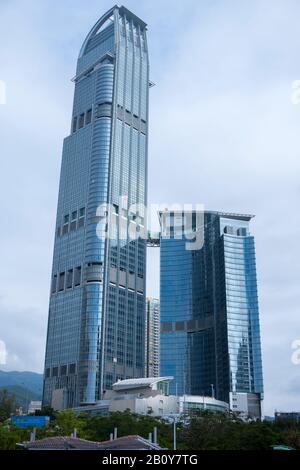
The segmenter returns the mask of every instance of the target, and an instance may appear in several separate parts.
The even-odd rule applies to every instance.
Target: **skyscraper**
[[[160,310],[159,299],[152,298],[148,297],[146,301],[145,333],[145,377],[159,377],[160,371]]]
[[[129,237],[128,227],[143,231],[145,223],[143,209],[147,202],[147,162],[149,71],[146,24],[126,8],[113,6],[95,25],[87,36],[80,51],[75,79],[75,91],[70,135],[64,140],[58,202],[45,362],[43,404],[50,405],[53,397],[67,407],[93,403],[102,397],[116,380],[143,376],[144,370],[145,266],[146,249],[144,238]]]
[[[254,237],[250,235],[249,226],[252,216],[212,212],[204,212],[201,224],[197,223],[197,212],[189,214],[192,230],[198,229],[203,241],[198,249],[192,249],[191,242],[181,233],[186,232],[186,214],[179,212],[163,214],[168,226],[166,236],[161,237],[161,283],[160,290],[161,322],[161,376],[175,376],[169,393],[189,393],[195,395],[211,395],[220,400],[228,402],[233,410],[243,412],[253,416],[260,416],[263,386],[255,253]]]

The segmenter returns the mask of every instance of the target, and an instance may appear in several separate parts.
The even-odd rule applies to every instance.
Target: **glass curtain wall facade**
[[[146,303],[145,333],[145,377],[159,377],[160,373],[160,308],[159,299],[151,298],[147,298]]]
[[[258,303],[254,238],[250,235],[249,228],[251,217],[246,215],[225,214],[217,212],[204,212],[203,226],[197,227],[196,214],[193,214],[193,228],[202,231],[203,246],[196,250],[186,250],[187,240],[180,235],[185,228],[185,217],[183,213],[168,214],[170,228],[168,236],[161,236],[161,259],[160,263],[161,277],[160,293],[161,297],[161,375],[175,376],[175,380],[170,385],[170,393],[201,395],[211,395],[220,400],[230,403],[233,410],[241,411],[235,401],[238,394],[245,394],[247,405],[244,411],[260,416],[260,401],[263,395],[263,386]]]
[[[149,71],[146,24],[125,8],[115,6],[98,21],[86,38],[80,52],[77,65],[71,133],[64,141],[59,191],[45,362],[43,404],[50,405],[54,391],[63,391],[65,408],[91,403],[101,399],[116,380],[143,376],[144,368],[145,276],[146,250],[143,238],[129,239],[127,228],[134,225],[140,232],[144,229],[145,215],[138,205],[147,203],[147,162]],[[112,205],[113,211],[108,211],[107,204]]]

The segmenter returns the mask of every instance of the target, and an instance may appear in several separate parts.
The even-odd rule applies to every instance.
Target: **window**
[[[76,365],[77,364],[73,363],[69,365],[69,374],[75,374],[76,372]]]
[[[52,283],[52,287],[51,291],[52,293],[56,293],[57,285],[57,275],[54,275],[53,278]]]
[[[79,129],[83,128],[84,124],[84,113],[82,113],[79,117],[79,122],[78,127]]]
[[[91,123],[92,117],[92,109],[89,109],[86,114],[86,125]]]
[[[59,291],[63,291],[64,290],[65,278],[65,272],[63,272],[59,274],[59,284],[58,289]]]
[[[73,133],[76,132],[77,126],[77,117],[75,117],[73,118],[72,131]]]
[[[234,228],[231,226],[226,226],[224,229],[224,233],[232,235],[234,234]]]
[[[47,379],[48,378],[50,377],[50,368],[47,368],[46,371],[45,375]]]
[[[64,223],[62,231],[62,235],[66,235],[64,234],[68,233],[69,223],[69,216],[68,214],[64,216]]]
[[[237,235],[240,236],[246,236],[247,234],[246,228],[241,227],[241,229],[240,227],[237,231]]]
[[[58,375],[58,367],[53,367],[52,372],[52,377],[57,377]]]
[[[85,221],[84,217],[82,218],[80,218],[78,222],[78,228],[85,226],[84,225],[84,221]]]
[[[68,233],[68,225],[65,225],[63,226],[62,235],[66,235],[64,234]]]
[[[83,226],[84,226],[85,218],[85,208],[81,208],[79,212],[79,217],[78,226],[79,228]]]
[[[71,270],[68,270],[67,274],[66,287],[68,289],[72,288],[73,280],[73,269],[69,269]]]
[[[74,284],[75,286],[79,286],[81,283],[81,266],[75,269],[74,280]]]
[[[73,211],[72,214],[71,218],[70,231],[72,231],[76,230],[77,220],[77,211]]]

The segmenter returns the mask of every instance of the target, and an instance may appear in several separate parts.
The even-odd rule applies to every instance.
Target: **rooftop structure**
[[[130,435],[110,440],[99,442],[91,441],[79,438],[59,436],[47,438],[41,440],[37,440],[33,442],[24,442],[18,445],[26,450],[161,450],[160,446],[138,435]]]

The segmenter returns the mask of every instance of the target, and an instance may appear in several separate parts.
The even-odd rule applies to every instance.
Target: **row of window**
[[[78,130],[82,128],[86,125],[90,124],[92,120],[92,110],[90,107],[85,113],[81,113],[79,116],[75,116],[73,117],[72,128],[72,133],[74,133]]]
[[[147,131],[146,120],[142,118],[140,119],[138,115],[125,108],[119,104],[117,106],[117,117],[126,124],[133,127],[134,129],[139,130],[139,128],[144,135]]]
[[[71,212],[73,213],[64,215],[63,219],[63,223],[62,226],[58,226],[57,229],[57,237],[62,236],[68,233],[76,230],[84,226],[85,222],[85,209],[84,207],[77,210]]]
[[[45,376],[46,378],[64,376],[68,375],[72,375],[76,373],[76,364],[74,363],[70,363],[72,364],[58,366],[50,368],[47,368],[45,372]]]
[[[143,119],[139,120],[138,116],[132,113],[126,109],[125,114],[122,106],[118,105],[118,117],[123,120],[129,125],[131,125],[138,130],[141,126],[141,132],[146,133],[146,121]],[[81,129],[92,122],[93,114],[92,107],[85,112],[73,117],[72,126],[72,133],[74,133],[78,130]],[[112,106],[110,102],[105,102],[97,105],[95,115],[96,118],[107,117],[111,117],[112,113]]]
[[[253,238],[249,237],[243,237],[245,238],[239,237],[233,238],[225,237],[224,240],[224,246],[226,247],[230,247],[236,249],[236,248],[250,250],[255,251],[255,247],[254,243]]]
[[[80,266],[73,269],[73,268],[65,272],[61,272],[58,274],[54,274],[52,281],[51,293],[53,294],[59,292],[76,287],[81,285],[81,266]]]
[[[232,226],[225,226],[224,231],[225,234],[241,236],[247,236],[247,229],[244,227],[237,228]]]

